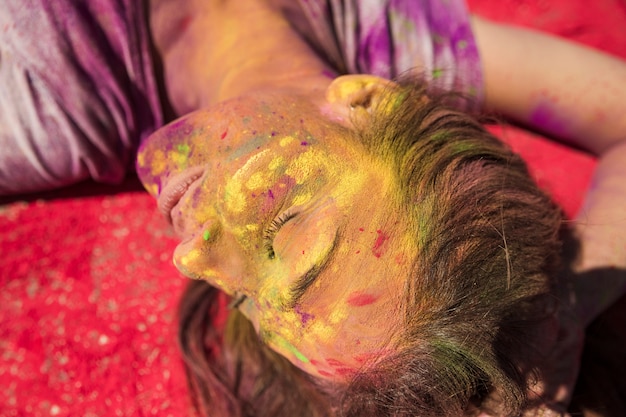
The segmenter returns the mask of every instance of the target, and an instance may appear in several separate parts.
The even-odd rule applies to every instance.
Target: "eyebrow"
[[[300,301],[307,291],[322,273],[327,269],[335,255],[339,239],[339,233],[337,233],[330,248],[321,260],[317,262],[307,271],[297,279],[289,291],[290,295],[289,299],[285,306],[288,309],[294,309],[300,302]]]

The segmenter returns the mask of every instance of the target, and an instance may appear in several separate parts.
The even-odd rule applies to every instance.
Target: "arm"
[[[626,292],[626,274],[585,274],[593,270],[607,270],[626,269],[626,162],[626,62],[595,50],[552,36],[529,30],[496,24],[474,17],[473,24],[484,67],[487,110],[494,110],[510,118],[598,155],[598,164],[584,203],[574,222],[574,231],[580,241],[580,253],[574,265],[575,272],[594,278],[594,282],[573,282],[578,296],[576,311],[585,325]]]

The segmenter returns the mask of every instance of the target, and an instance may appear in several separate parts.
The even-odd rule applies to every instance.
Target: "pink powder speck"
[[[344,368],[339,368],[335,369],[336,374],[343,376],[348,376],[353,375],[356,373],[354,369],[352,368],[342,367]]]
[[[369,305],[375,302],[379,297],[374,295],[360,292],[356,292],[349,295],[346,301],[347,304],[351,306],[358,307]]]
[[[383,246],[385,242],[389,239],[389,238],[390,237],[380,230],[377,230],[377,235],[378,235],[374,244],[372,248],[372,253],[378,258],[380,258],[384,253]]]
[[[396,255],[395,260],[396,264],[401,265],[405,264],[406,262],[406,258],[404,253],[400,253]]]
[[[338,360],[331,358],[327,358],[325,359],[327,364],[333,367],[345,367],[346,365],[346,364]]]

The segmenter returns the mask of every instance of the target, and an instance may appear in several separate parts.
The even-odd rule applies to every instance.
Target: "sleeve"
[[[482,70],[478,50],[471,28],[467,6],[463,0],[301,0],[300,4],[307,21],[307,33],[302,34],[342,73],[367,73],[393,79],[410,71],[416,71],[423,76],[433,90],[458,92],[470,99],[465,104],[473,108],[480,106],[483,98],[483,85]]]
[[[0,12],[0,195],[15,194],[52,189],[90,178],[100,182],[114,183],[121,181],[132,164],[139,141],[162,124],[162,114],[153,66],[146,13],[143,2],[134,0],[94,0],[86,2],[67,0],[22,0],[4,4]]]

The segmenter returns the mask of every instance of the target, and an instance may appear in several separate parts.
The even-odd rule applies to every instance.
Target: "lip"
[[[191,168],[169,180],[164,187],[157,200],[157,206],[159,210],[166,218],[172,224],[171,212],[173,208],[180,200],[185,193],[191,186],[195,182],[204,174],[204,167],[194,167],[196,168]]]

